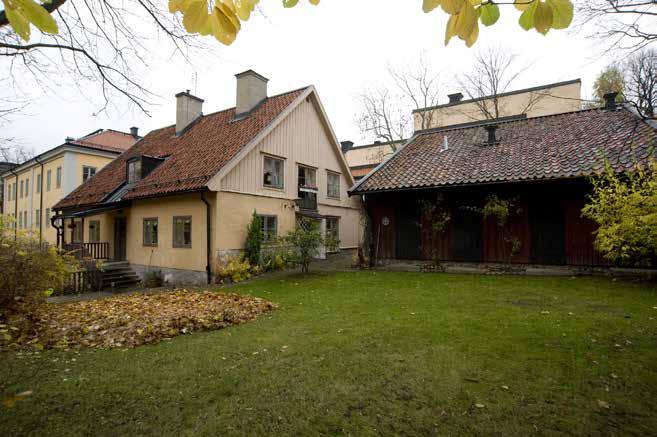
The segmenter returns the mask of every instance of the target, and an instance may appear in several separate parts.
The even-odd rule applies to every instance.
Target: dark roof
[[[498,94],[497,97],[504,97],[519,94],[530,92],[538,91],[546,89],[578,83],[581,83],[581,79],[576,79],[532,87],[523,89],[510,91]],[[453,106],[491,99],[494,95],[490,95],[469,99],[427,107],[413,110],[413,113]]]
[[[389,145],[399,144],[404,142],[407,140],[394,140],[396,141],[376,142],[370,144],[360,145],[355,145],[348,150],[347,152],[355,150],[367,148],[378,147],[382,146]]]
[[[497,134],[498,144],[487,145],[487,133],[483,126],[490,125],[490,121],[477,126],[454,128],[448,127],[418,132],[394,155],[352,188],[351,193],[360,193],[473,184],[570,178],[591,175],[603,168],[606,158],[617,172],[629,170],[636,162],[645,163],[657,144],[657,129],[625,107],[616,110],[592,109],[498,123]],[[448,147],[443,151],[446,138]]]
[[[306,87],[266,99],[246,116],[235,119],[235,107],[199,117],[180,135],[176,136],[174,125],[152,131],[123,154],[102,169],[98,173],[59,202],[54,208],[62,208],[95,205],[106,202],[109,196],[121,189],[121,200],[127,200],[159,196],[205,189],[207,182],[246,145],[271,123],[309,87]],[[126,177],[126,161],[137,156],[148,156],[166,159],[144,178],[124,192]]]

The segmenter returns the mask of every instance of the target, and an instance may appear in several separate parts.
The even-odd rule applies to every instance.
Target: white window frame
[[[283,158],[265,154],[263,154],[262,165],[262,186],[268,189],[285,190],[285,159]],[[272,184],[267,184],[266,181],[267,160],[271,160],[280,163],[280,172],[281,170],[280,179],[280,184],[276,185]]]
[[[327,193],[327,198],[335,199],[339,200],[341,197],[341,174],[333,171],[327,170],[327,187],[326,185]],[[331,184],[330,183],[330,178],[332,177],[336,177],[337,179],[337,195],[332,195],[330,191]]]

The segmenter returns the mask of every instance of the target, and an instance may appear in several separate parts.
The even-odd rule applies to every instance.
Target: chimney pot
[[[237,81],[236,104],[236,108],[235,112],[236,116],[247,114],[263,101],[267,98],[267,85],[268,79],[252,70],[249,70],[235,75]]]
[[[342,141],[341,144],[341,149],[343,153],[345,153],[353,148],[354,142],[352,141]]]
[[[448,96],[449,100],[449,103],[457,103],[462,101],[463,97],[464,97],[462,93],[458,92],[460,93],[449,94]]]
[[[176,135],[180,135],[192,122],[202,115],[202,108],[203,100],[190,94],[188,89],[186,92],[181,92],[175,95],[177,100],[176,105]]]
[[[605,109],[608,110],[615,110],[617,106],[616,103],[616,99],[619,93],[617,92],[612,92],[604,94],[605,105]]]
[[[490,125],[486,125],[485,128],[488,133],[488,135],[487,144],[492,145],[496,144],[498,142],[496,137],[496,133],[498,126],[499,125],[492,124]]]
[[[130,128],[130,133],[133,137],[137,138],[139,136],[138,133],[139,128],[134,126]]]

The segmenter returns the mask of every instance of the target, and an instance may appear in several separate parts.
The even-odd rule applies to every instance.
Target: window
[[[308,167],[303,166],[299,166],[298,173],[298,183],[300,188],[307,188],[311,189],[316,190],[317,186],[315,177],[316,173],[315,169]]]
[[[36,209],[35,212],[35,225],[36,227],[40,227],[41,223],[41,211],[40,209]]]
[[[192,220],[191,216],[187,216],[183,217],[173,217],[173,247],[186,248],[191,247],[192,243],[191,239],[192,229]]]
[[[29,212],[25,211],[23,213],[23,223],[25,228],[27,228],[29,227],[28,222],[28,213]]]
[[[8,192],[7,197],[9,201],[13,200],[12,198],[13,188],[13,184],[8,184]]]
[[[20,182],[20,198],[23,198],[24,196],[24,182],[22,179]]]
[[[18,228],[21,229],[22,229],[23,225],[23,219],[22,221],[23,216],[22,212],[19,212],[18,215],[19,220],[18,223]]]
[[[337,251],[339,246],[339,217],[326,217],[326,236],[330,244],[327,244],[327,250],[332,251]]]
[[[56,188],[60,188],[61,187],[62,177],[62,169],[61,167],[57,167],[56,170]]]
[[[145,218],[143,221],[143,246],[158,246],[158,218]],[[175,218],[174,221],[175,224]]]
[[[36,193],[40,193],[41,191],[42,179],[42,175],[40,174],[37,175],[36,186]]]
[[[90,178],[95,175],[96,171],[96,168],[94,167],[87,166],[83,166],[83,175],[82,177],[83,183],[87,181]]]
[[[128,176],[127,174],[128,183],[132,183],[137,181],[141,179],[141,160],[137,158],[128,162]]]
[[[25,181],[25,196],[27,197],[29,194],[29,179],[28,177]]]
[[[45,219],[46,223],[46,228],[48,228],[51,226],[50,215],[50,208],[46,208],[45,212],[46,211],[44,219]]]
[[[46,182],[46,191],[50,191],[51,187],[51,170],[49,170],[47,171]]]
[[[284,188],[284,160],[268,156],[264,156],[264,161],[263,184],[266,187],[277,188],[281,189]]]
[[[340,199],[340,175],[337,173],[327,172],[327,196],[333,198]]]
[[[93,220],[89,221],[89,242],[100,242],[100,221],[98,220]]]
[[[276,238],[277,234],[277,216],[265,215],[260,215],[261,222],[262,226],[263,238],[265,242],[270,241]]]
[[[74,220],[72,224],[74,225],[71,229],[71,242],[74,243],[82,243],[83,239],[83,227],[81,221],[78,220]]]

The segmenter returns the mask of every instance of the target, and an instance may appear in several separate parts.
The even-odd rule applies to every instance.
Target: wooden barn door
[[[453,257],[455,261],[470,262],[480,262],[482,259],[482,236],[483,226],[481,214],[467,209],[457,209],[453,222],[453,232],[452,243]]]
[[[410,259],[414,260],[421,259],[421,230],[419,224],[419,218],[417,209],[407,206],[398,208],[396,214],[396,236],[395,240],[396,246],[396,259]]]
[[[565,214],[558,200],[543,199],[541,202],[533,202],[530,208],[531,246],[532,258],[532,262],[538,264],[564,264],[566,259],[565,244]]]

